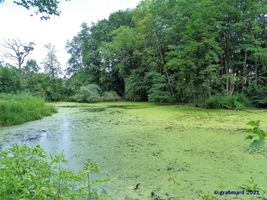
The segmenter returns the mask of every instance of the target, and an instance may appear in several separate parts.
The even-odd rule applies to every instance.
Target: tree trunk
[[[258,83],[258,68],[257,61],[258,63],[257,59],[257,56],[255,56],[255,74],[256,86]]]
[[[247,56],[248,52],[249,51],[245,50],[245,53],[243,67],[243,75],[242,73],[243,78],[242,76],[243,81],[241,82],[243,82],[242,85],[242,89],[243,91],[246,83],[246,76],[245,76],[247,61]]]

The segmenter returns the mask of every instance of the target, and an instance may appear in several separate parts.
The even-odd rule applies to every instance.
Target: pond
[[[260,119],[264,122],[262,127],[266,130],[267,112],[259,110],[239,111],[239,112],[220,110],[206,110],[182,106],[170,105],[160,105],[149,103],[116,102],[116,103],[83,104],[65,103],[56,104],[58,113],[38,121],[30,122],[22,125],[4,128],[0,128],[0,142],[1,148],[5,148],[14,143],[33,145],[41,145],[48,153],[64,152],[68,161],[68,167],[79,169],[87,158],[98,163],[100,170],[99,177],[112,179],[103,186],[116,199],[174,199],[180,197],[180,199],[201,199],[203,195],[213,194],[214,190],[238,190],[252,179],[260,187],[262,195],[267,186],[267,174],[266,170],[267,164],[267,149],[265,148],[258,152],[248,150],[249,141],[244,141],[246,124],[249,120]]]

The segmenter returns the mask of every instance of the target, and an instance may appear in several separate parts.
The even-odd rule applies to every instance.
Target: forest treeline
[[[266,0],[203,0],[199,1],[191,0],[144,0],[134,9],[116,12],[110,15],[109,18],[90,25],[83,23],[80,32],[71,40],[67,43],[66,48],[70,56],[67,68],[67,72],[70,78],[64,79],[33,73],[26,75],[22,71],[17,73],[29,77],[22,80],[30,91],[38,92],[42,91],[49,100],[99,101],[108,96],[110,100],[114,98],[119,99],[116,93],[124,99],[134,101],[176,102],[187,103],[194,103],[195,105],[215,107],[219,105],[227,104],[235,106],[240,103],[248,104],[248,100],[258,107],[267,107],[267,101],[267,4]]]

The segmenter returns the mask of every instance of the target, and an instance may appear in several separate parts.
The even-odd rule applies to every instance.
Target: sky
[[[45,44],[50,43],[56,47],[57,52],[57,56],[63,68],[66,64],[69,57],[65,50],[65,47],[67,40],[71,40],[80,30],[80,25],[84,22],[89,24],[108,17],[110,14],[119,10],[123,10],[136,7],[141,0],[80,0],[62,1],[59,5],[59,9],[61,12],[61,16],[52,16],[50,20],[41,20],[39,16],[30,16],[32,12],[24,8],[13,3],[13,0],[6,0],[0,4],[0,43],[8,39],[18,39],[24,43],[33,42],[36,44],[34,50],[29,58],[36,59],[39,64],[43,61],[48,51],[44,47]],[[0,61],[11,62],[3,57],[4,52],[2,47],[0,45]]]

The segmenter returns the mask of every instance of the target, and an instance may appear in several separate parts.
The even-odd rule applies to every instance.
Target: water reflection
[[[32,146],[39,145],[46,149],[48,152],[53,153],[62,150],[69,152],[70,140],[70,134],[69,123],[68,121],[69,119],[65,112],[64,114],[64,109],[60,109],[59,108],[60,112],[50,117],[45,118],[41,120],[27,123],[22,125],[14,126],[12,127],[0,128],[0,143],[2,148],[6,148],[15,143],[20,144],[26,144]]]

